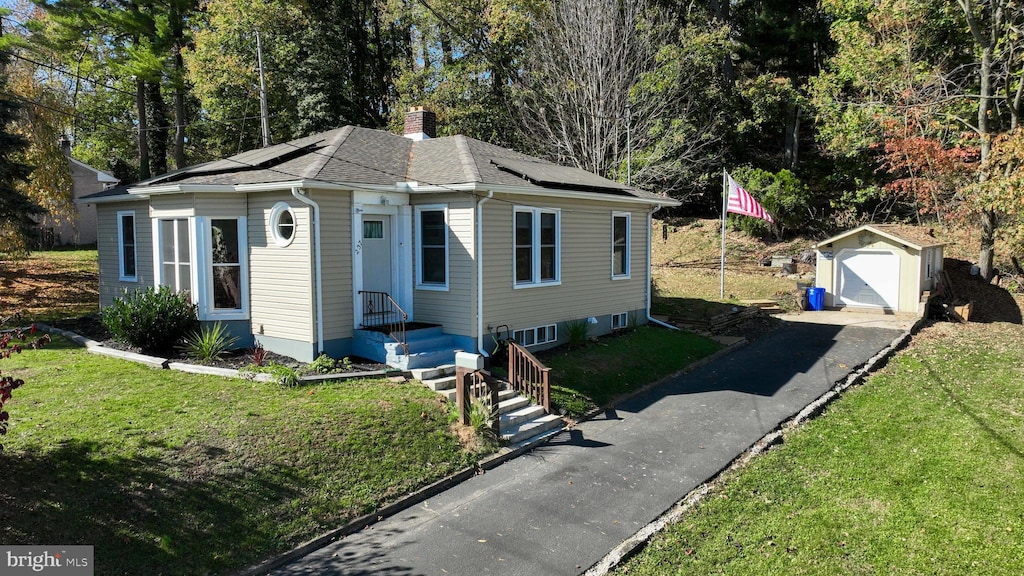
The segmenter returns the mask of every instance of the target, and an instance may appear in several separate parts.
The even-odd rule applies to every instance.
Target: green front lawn
[[[914,339],[914,344],[864,385],[851,390],[821,417],[786,435],[786,442],[727,478],[723,486],[653,540],[645,550],[618,570],[623,574],[959,574],[1014,575],[1024,573],[1024,351],[1024,327],[1007,324],[939,325],[928,328]]]
[[[448,429],[448,415],[437,394],[417,385],[370,380],[295,388],[154,369],[87,353],[58,338],[50,347],[0,361],[2,373],[26,379],[9,404],[11,427],[0,462],[2,526],[0,540],[5,544],[67,543],[95,545],[97,574],[213,574],[230,572],[275,555],[472,463],[476,457],[463,451]]]
[[[622,335],[605,337],[580,349],[543,354],[538,358],[551,368],[552,402],[576,417],[592,409],[606,405],[617,397],[623,396],[676,371],[720,349],[721,345],[716,342],[691,333],[650,326],[644,326]]]

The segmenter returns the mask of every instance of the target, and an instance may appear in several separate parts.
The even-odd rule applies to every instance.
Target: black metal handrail
[[[406,323],[409,316],[394,299],[387,292],[373,291],[358,291],[362,301],[362,316],[361,327],[379,330],[387,334],[401,345],[406,355],[409,353]]]

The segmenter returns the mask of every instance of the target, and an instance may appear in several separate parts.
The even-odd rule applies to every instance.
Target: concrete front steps
[[[453,336],[443,333],[441,326],[432,326],[408,331],[406,337],[408,348],[408,355],[402,346],[387,334],[372,330],[358,329],[353,332],[353,355],[380,362],[404,371],[454,363],[456,342]]]
[[[545,413],[543,407],[532,404],[529,399],[508,388],[499,391],[499,427],[501,434],[501,440],[513,446],[535,440],[554,433],[563,427],[563,421],[558,416]],[[447,364],[435,367],[411,370],[412,376],[426,387],[439,393],[451,402],[455,403],[456,391],[455,365]]]

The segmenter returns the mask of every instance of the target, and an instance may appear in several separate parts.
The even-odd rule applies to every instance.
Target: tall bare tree
[[[558,0],[540,18],[531,44],[526,51],[518,109],[521,126],[545,157],[608,177],[681,196],[697,189],[698,172],[717,159],[721,149],[716,114],[708,108],[709,89],[720,84],[720,60],[725,56],[728,39],[725,28],[679,26],[668,13],[645,0]]]

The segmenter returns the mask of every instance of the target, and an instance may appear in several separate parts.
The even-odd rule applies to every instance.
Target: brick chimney
[[[431,111],[426,109],[422,106],[412,106],[405,115],[404,122],[404,137],[414,140],[422,140],[436,137],[436,115]]]

